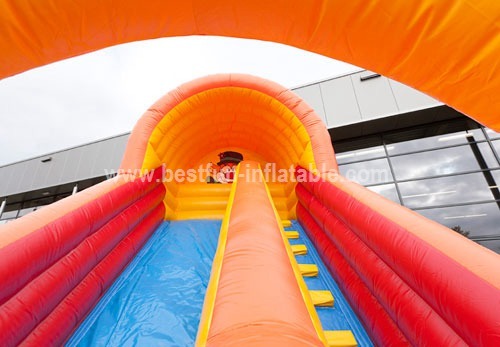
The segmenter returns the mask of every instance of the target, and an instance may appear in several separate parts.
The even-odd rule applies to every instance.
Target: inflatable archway
[[[298,164],[311,169],[326,172],[337,168],[329,137],[324,124],[312,109],[294,93],[275,83],[244,75],[231,74],[209,76],[186,84],[174,90],[159,100],[144,114],[135,127],[128,143],[121,169],[126,170],[143,169],[154,169],[165,163],[168,167],[185,169],[194,168],[203,163],[203,158],[218,150],[232,146],[247,152],[245,158],[256,160],[259,156],[268,155],[261,163],[272,162],[285,169]],[[187,146],[188,142],[197,144]]]
[[[138,0],[128,0],[119,2],[93,0],[78,2],[65,2],[0,0],[0,7],[0,78],[8,76],[55,61],[125,42],[172,36],[197,35],[215,35],[259,39],[287,44],[357,65],[377,72],[420,90],[444,102],[493,129],[500,130],[500,122],[496,114],[500,107],[500,63],[500,36],[499,32],[500,8],[498,1],[482,1],[466,0],[450,2],[437,0],[379,1],[308,0],[244,1],[223,0],[176,2],[156,0],[145,4]]]

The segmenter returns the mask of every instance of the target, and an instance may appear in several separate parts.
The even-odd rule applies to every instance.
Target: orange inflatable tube
[[[239,166],[221,231],[217,253],[215,257],[209,286],[207,290],[196,346],[325,346],[326,340],[310,297],[288,245],[258,164],[253,162],[242,162]]]

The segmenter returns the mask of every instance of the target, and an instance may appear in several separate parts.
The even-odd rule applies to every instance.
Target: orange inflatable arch
[[[273,41],[297,47],[351,63],[377,72],[427,93],[493,129],[500,130],[500,120],[495,116],[500,106],[500,2],[491,0],[483,1],[466,0],[450,2],[437,0],[377,1],[308,0],[242,1],[217,0],[205,1],[148,1],[146,5],[138,0],[111,1],[91,0],[77,2],[0,0],[0,77],[7,77],[35,67],[121,43],[162,37],[194,35],[217,35]]]

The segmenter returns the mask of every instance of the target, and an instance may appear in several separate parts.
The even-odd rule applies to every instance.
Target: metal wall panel
[[[61,178],[65,168],[67,160],[70,155],[71,150],[64,151],[55,153],[42,157],[50,157],[53,159],[50,161],[45,163],[41,162],[41,158],[37,158],[30,160],[38,163],[37,168],[35,180],[32,182],[31,190],[39,189],[57,184],[61,183]]]
[[[323,103],[325,107],[328,128],[330,128],[360,122],[361,120],[361,114],[351,80],[349,76],[338,78],[320,83],[323,99]]]
[[[24,184],[23,180],[25,175],[26,170],[29,166],[29,162],[21,162],[17,167],[13,168],[14,172],[12,172],[10,179],[9,184],[7,188],[11,191],[18,191],[24,188]]]
[[[391,88],[395,97],[398,108],[400,113],[410,112],[426,108],[435,107],[443,105],[442,103],[435,99],[423,93],[405,85],[396,81],[388,79]]]
[[[0,167],[0,190],[3,185],[7,185],[7,183],[10,178],[10,170],[8,166],[4,168],[6,169]]]
[[[9,190],[11,177],[14,171],[12,166],[5,166],[0,168],[0,192],[3,192]],[[0,193],[0,196],[4,194]]]
[[[128,141],[129,135],[127,135],[114,138],[114,145],[112,149],[105,154],[106,158],[106,165],[100,168],[101,174],[105,174],[104,169],[111,170],[115,170],[119,168],[125,152],[126,145]]]
[[[108,170],[109,162],[109,158],[108,158],[113,151],[115,146],[115,141],[110,141],[108,142],[102,142],[96,143],[92,148],[93,154],[93,161],[92,158],[89,162],[90,165],[87,165],[90,170],[90,175],[95,177],[104,175],[104,170]],[[83,163],[87,162],[87,158],[83,158],[82,161]],[[90,151],[85,153],[85,154],[90,153]]]
[[[77,180],[79,177],[84,178],[88,177],[88,171],[87,166],[84,162],[82,166],[81,158],[84,154],[89,148],[89,146],[85,146],[72,149],[67,158],[66,163],[64,170],[61,174],[60,179],[61,184]]]
[[[364,71],[350,76],[354,87],[359,106],[360,107],[362,120],[366,120],[384,117],[398,113],[398,108],[388,80],[388,79],[382,76],[362,81],[362,79],[375,73],[368,71]]]
[[[128,138],[130,134],[125,134],[116,137],[53,153],[0,167],[0,196],[6,196],[87,179],[97,177],[105,176],[105,170],[116,170],[120,165]],[[49,158],[50,156],[51,160],[43,163],[42,159]]]
[[[328,126],[324,108],[323,101],[319,84],[310,85],[292,90],[307,102],[315,111],[322,119]]]
[[[33,183],[36,178],[36,175],[38,163],[32,160],[30,160],[22,163],[21,167],[18,168],[19,172],[19,176],[15,177],[15,180],[17,184],[13,184],[12,187],[17,186],[17,190],[20,191],[30,190]]]

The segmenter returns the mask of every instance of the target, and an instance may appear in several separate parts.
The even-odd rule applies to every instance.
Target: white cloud
[[[269,79],[288,87],[293,87],[357,70],[354,66],[291,47],[263,41],[204,36],[200,37],[183,37],[160,39],[132,43],[110,48],[45,66],[0,81],[0,165],[129,131],[144,111],[162,95],[179,85],[195,78],[216,73],[248,73]]]

